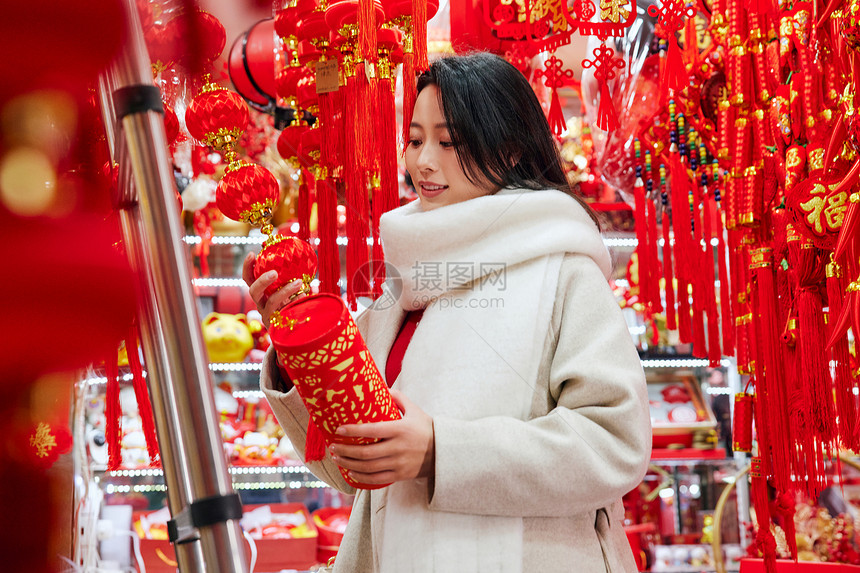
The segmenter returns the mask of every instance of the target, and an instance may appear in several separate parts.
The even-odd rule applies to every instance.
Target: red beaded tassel
[[[680,343],[689,343],[693,341],[692,331],[691,310],[689,300],[689,279],[687,278],[692,266],[688,246],[688,219],[687,215],[688,201],[687,195],[688,179],[686,169],[682,163],[677,151],[670,150],[669,165],[669,173],[671,180],[671,188],[672,222],[675,242],[674,251],[676,263],[678,286],[677,290],[678,306],[678,326]]]
[[[120,402],[120,394],[119,371],[117,363],[117,351],[112,348],[107,354],[105,360],[105,366],[107,382],[105,402],[105,408],[106,426],[105,431],[108,450],[108,471],[115,471],[120,468],[122,461],[121,451],[122,413]]]
[[[645,285],[649,292],[649,297],[651,308],[651,312],[656,313],[663,312],[663,307],[661,299],[659,282],[662,271],[658,255],[658,243],[655,200],[652,192],[646,197],[647,229],[647,254],[649,274],[649,283]]]
[[[666,189],[665,166],[661,164],[659,170],[662,208],[661,213],[661,220],[663,244],[663,266],[664,286],[666,301],[665,310],[668,330],[677,330],[675,286],[673,267],[673,253],[670,230],[671,224],[668,195]]]
[[[716,233],[718,241],[717,252],[718,274],[720,282],[720,314],[722,326],[721,330],[722,342],[722,352],[726,355],[732,355],[735,349],[734,336],[734,319],[731,290],[732,284],[729,280],[728,261],[729,256],[725,238],[725,223],[722,210],[722,197],[720,189],[720,181],[718,175],[718,161],[714,158],[711,164],[712,172],[712,184],[714,199],[714,205],[716,213]]]
[[[692,301],[693,357],[704,358],[708,355],[705,334],[704,318],[705,312],[706,291],[713,292],[714,284],[706,285],[704,279],[702,242],[703,228],[700,215],[701,196],[699,186],[696,181],[690,181],[688,176],[687,181],[689,186],[688,199],[690,222],[690,229],[692,233],[691,241],[688,246],[690,269],[686,275],[690,280],[693,287]],[[687,142],[685,131],[685,118],[683,114],[678,114],[678,121],[679,138],[681,155],[687,158],[691,166],[695,167],[695,153],[692,141]]]
[[[703,293],[706,297],[708,337],[707,341],[709,366],[714,369],[721,365],[720,320],[716,301],[714,259],[713,255],[714,249],[711,243],[712,237],[712,223],[711,200],[707,193],[707,176],[703,174],[703,234],[705,254],[704,262],[705,272],[705,282],[712,287],[706,289]]]
[[[144,378],[138,350],[138,343],[137,326],[133,325],[129,328],[126,340],[126,350],[129,364],[133,377],[133,386],[138,407],[138,412],[141,419],[141,426],[145,439],[151,466],[159,466],[159,448],[156,433],[153,411],[148,389]]]
[[[647,221],[645,203],[645,184],[643,180],[643,165],[641,151],[641,144],[637,137],[634,142],[635,165],[636,179],[633,187],[634,203],[634,225],[636,234],[639,276],[640,296],[647,309],[651,298],[646,291],[653,280],[649,263],[648,248]]]

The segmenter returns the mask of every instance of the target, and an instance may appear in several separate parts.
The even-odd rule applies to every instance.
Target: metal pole
[[[181,573],[245,573],[247,569],[243,539],[238,521],[242,509],[233,491],[222,446],[210,375],[200,329],[186,252],[181,241],[183,234],[175,198],[172,166],[167,149],[159,98],[154,102],[151,69],[134,1],[125,0],[128,27],[126,47],[100,82],[102,111],[109,142],[120,169],[117,203],[129,260],[139,276],[139,321],[151,397],[173,525],[176,555]]]

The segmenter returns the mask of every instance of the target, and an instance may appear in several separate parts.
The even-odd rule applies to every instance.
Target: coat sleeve
[[[306,431],[309,415],[298,393],[294,387],[287,392],[280,392],[279,379],[281,375],[276,362],[277,358],[273,348],[269,348],[265,356],[261,376],[261,389],[271,406],[276,418],[299,455],[304,461],[305,455],[305,447]],[[347,484],[343,478],[337,466],[330,458],[328,451],[326,451],[325,458],[317,462],[305,462],[309,470],[318,478],[343,493],[354,494],[356,489]]]
[[[623,316],[606,281],[596,264],[583,255],[566,255],[562,268],[552,323],[554,331],[548,334],[539,380],[546,384],[537,391],[546,393],[548,413],[525,421],[508,417],[490,417],[469,421],[435,417],[436,463],[430,503],[431,509],[456,513],[532,517],[562,517],[609,506],[639,484],[647,471],[651,444],[650,417],[643,370]]]

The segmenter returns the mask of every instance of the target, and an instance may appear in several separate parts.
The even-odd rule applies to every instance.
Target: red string
[[[117,362],[117,354],[115,349],[111,349],[107,354],[105,360],[105,365],[107,382],[105,404],[106,427],[105,431],[108,450],[108,471],[114,471],[120,468],[122,462],[121,449],[121,437],[122,431],[121,424],[122,412],[120,402],[119,373]]]
[[[143,377],[142,367],[138,353],[138,344],[137,327],[133,324],[129,329],[126,341],[126,348],[129,365],[133,375],[133,386],[141,422],[142,430],[144,434],[151,465],[155,466],[159,465],[159,449],[152,406],[147,385]]]

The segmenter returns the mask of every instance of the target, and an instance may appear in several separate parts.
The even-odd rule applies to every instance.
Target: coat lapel
[[[390,296],[387,290],[384,294],[357,318],[357,324],[364,337],[365,343],[384,380],[388,355],[405,317],[406,311],[402,309],[399,303]]]

